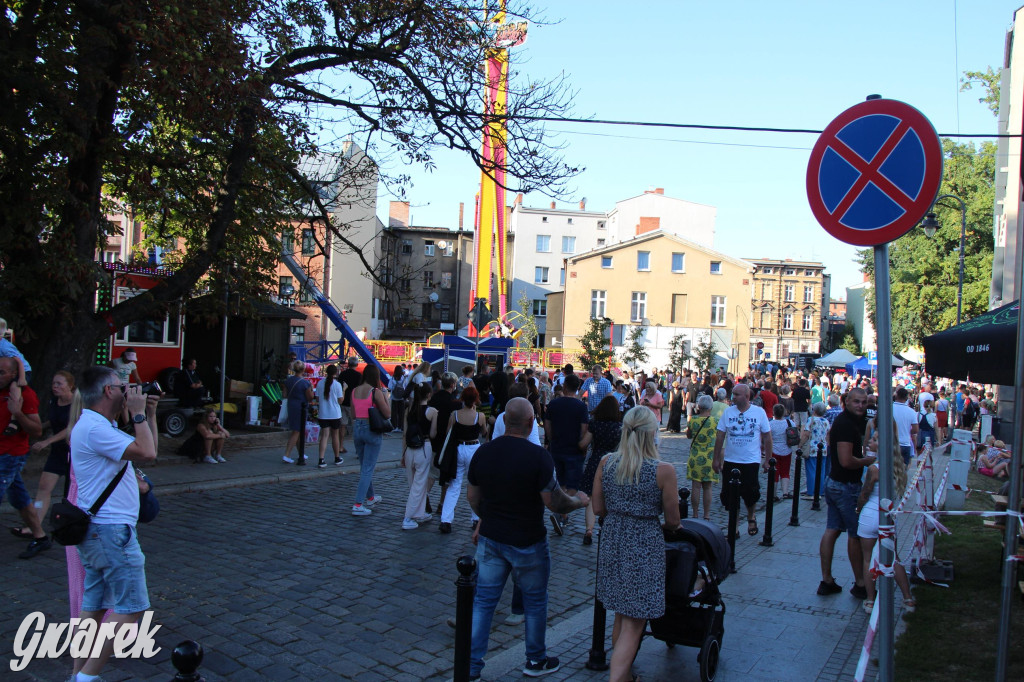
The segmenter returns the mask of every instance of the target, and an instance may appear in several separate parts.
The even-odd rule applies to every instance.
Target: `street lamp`
[[[959,266],[956,325],[960,325],[961,321],[964,272],[965,245],[966,233],[966,206],[963,200],[952,194],[940,195],[936,200],[936,204],[943,199],[955,199],[959,204],[961,215],[961,230],[959,252]],[[928,239],[934,237],[939,225],[934,212],[929,212],[922,223],[922,227]]]

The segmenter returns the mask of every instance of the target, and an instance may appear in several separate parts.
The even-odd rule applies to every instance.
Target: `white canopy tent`
[[[844,368],[848,364],[853,362],[859,358],[847,350],[840,348],[822,357],[815,360],[815,365],[821,367]]]

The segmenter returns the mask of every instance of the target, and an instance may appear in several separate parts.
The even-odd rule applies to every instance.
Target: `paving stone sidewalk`
[[[384,500],[371,517],[356,518],[348,514],[356,483],[354,455],[343,467],[296,467],[280,463],[280,446],[228,453],[230,464],[158,466],[150,471],[162,500],[159,520],[139,528],[161,652],[151,661],[114,661],[103,676],[109,681],[171,679],[170,651],[181,640],[196,639],[207,649],[202,670],[208,680],[445,680],[451,677],[453,632],[444,621],[454,613],[456,558],[473,551],[467,503],[460,502],[453,535],[441,536],[432,523],[413,531],[400,530],[407,488],[404,472],[396,469],[401,439],[387,438],[374,483]],[[846,594],[823,598],[813,594],[819,580],[817,547],[825,512],[812,512],[801,502],[801,526],[788,527],[789,504],[776,506],[775,547],[764,548],[746,534],[737,543],[737,572],[722,585],[728,609],[720,679],[838,679],[851,673],[867,622],[858,601]],[[565,537],[550,537],[552,559],[548,644],[551,654],[562,657],[564,668],[551,679],[598,680],[608,676],[583,670],[590,644],[596,546],[582,547],[582,515],[577,514]],[[0,590],[10,607],[0,614],[0,659],[12,657],[14,634],[26,614],[39,610],[53,623],[67,620],[67,585],[64,549],[57,546],[27,562],[16,558],[24,543],[6,534],[0,540],[0,565],[7,576]],[[666,647],[660,642],[645,639],[636,665],[644,680],[697,679],[696,649]],[[485,679],[521,679],[523,627],[502,625],[511,589],[504,595],[492,637]],[[66,659],[33,661],[25,672],[3,676],[13,680],[63,680],[71,667]],[[686,439],[669,433],[663,439],[662,454],[685,479]],[[834,570],[842,584],[853,583],[842,547],[837,547]],[[15,525],[17,515],[7,505],[0,509],[0,523]],[[725,527],[726,515],[716,503],[711,518]]]

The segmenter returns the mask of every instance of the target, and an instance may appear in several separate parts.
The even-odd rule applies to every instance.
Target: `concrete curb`
[[[299,471],[289,473],[269,474],[173,484],[161,485],[154,487],[159,496],[210,491],[253,486],[265,484],[272,484],[308,480],[318,478],[359,473],[359,468],[350,466],[339,468],[319,470],[314,463],[311,470]],[[399,468],[400,464],[396,462],[385,462],[377,464],[376,471]]]

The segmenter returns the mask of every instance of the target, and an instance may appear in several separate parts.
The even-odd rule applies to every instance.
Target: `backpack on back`
[[[798,428],[792,424],[792,423],[787,417],[787,427],[785,431],[785,437],[787,446],[792,447],[800,444],[800,432]]]

